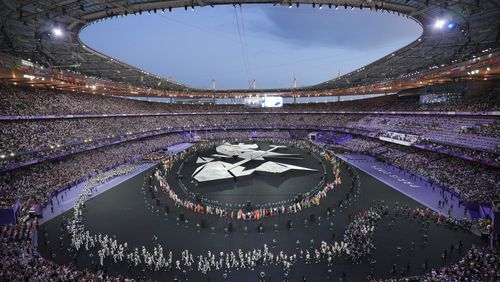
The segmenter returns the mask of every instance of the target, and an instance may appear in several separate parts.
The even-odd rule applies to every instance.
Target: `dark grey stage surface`
[[[322,240],[331,242],[334,234],[337,241],[341,241],[345,226],[351,221],[348,216],[373,206],[374,201],[383,200],[392,207],[397,203],[416,207],[421,205],[360,171],[361,191],[359,198],[345,209],[339,211],[338,202],[346,196],[346,187],[350,187],[351,181],[344,167],[342,173],[343,187],[329,192],[327,199],[319,206],[303,210],[300,213],[265,219],[257,222],[234,221],[235,231],[225,239],[223,230],[230,220],[211,216],[201,215],[173,207],[172,203],[164,195],[160,195],[161,206],[157,207],[150,195],[141,189],[146,173],[137,176],[87,202],[84,217],[85,226],[92,233],[115,235],[119,242],[127,241],[130,247],[146,245],[150,250],[154,244],[152,239],[155,234],[163,248],[174,252],[174,259],[179,258],[181,251],[188,249],[196,255],[210,251],[212,252],[260,248],[266,243],[275,254],[282,250],[288,253],[296,252],[296,241],[299,239],[301,248],[308,248],[312,238],[317,247]],[[375,231],[375,243],[377,248],[374,255],[374,274],[376,278],[389,278],[392,265],[396,264],[399,273],[410,262],[410,276],[424,273],[422,266],[425,260],[429,259],[429,269],[443,266],[440,256],[444,249],[448,249],[448,258],[451,243],[458,244],[459,240],[463,240],[464,248],[461,256],[455,247],[452,257],[446,260],[445,265],[455,263],[472,244],[485,244],[479,237],[463,230],[453,230],[447,227],[431,223],[429,230],[429,244],[424,247],[422,238],[423,234],[420,222],[401,216],[397,217],[393,229],[388,225],[393,216],[392,211],[389,216],[382,218]],[[66,231],[61,232],[63,217],[70,218],[72,209],[65,214],[45,223],[40,229],[45,228],[48,235],[48,242],[44,242],[43,235],[39,235],[39,250],[46,258],[53,252],[53,260],[58,263],[76,263],[79,269],[104,269],[99,265],[97,253],[91,257],[86,251],[81,251],[77,254],[69,248],[69,239]],[[371,265],[366,261],[355,265],[342,258],[337,258],[332,267],[322,264],[306,264],[302,262],[294,265],[288,275],[288,281],[302,281],[305,274],[308,281],[337,281],[344,271],[348,281],[366,281]],[[129,270],[127,264],[115,264],[110,260],[105,260],[106,270],[110,275],[120,274],[128,277],[149,278],[161,281],[186,281],[223,281],[222,271],[214,271],[206,275],[193,271],[182,272],[174,270],[157,272],[148,269],[131,267]],[[265,272],[266,281],[283,281],[284,271],[278,266],[259,266],[252,270],[231,271],[227,275],[227,281],[258,281],[260,272]],[[203,217],[209,226],[216,229],[215,236],[211,234],[210,228],[202,229],[198,232],[196,226]],[[322,218],[314,224],[304,225],[304,219],[309,218],[310,213]],[[181,211],[186,215],[188,223],[177,224],[176,218]],[[335,208],[335,215],[327,219],[325,213],[327,207]],[[296,227],[291,231],[286,228],[286,219],[292,219]],[[264,235],[258,235],[257,227],[261,221],[264,225]],[[166,217],[162,211],[165,204],[170,206],[171,213]],[[402,256],[397,256],[396,246],[403,247]],[[410,249],[411,242],[415,242],[416,248],[412,253]],[[276,234],[273,230],[274,223],[280,227]],[[243,227],[248,226],[248,235],[244,235]],[[272,248],[274,238],[277,242],[276,247]],[[333,221],[333,230],[329,229]]]
[[[231,179],[222,180],[205,183],[197,183],[191,176],[194,172],[201,164],[196,164],[197,156],[206,157],[211,157],[211,155],[217,153],[214,147],[207,150],[188,156],[179,173],[184,176],[181,180],[186,187],[192,192],[200,195],[208,199],[225,203],[238,204],[245,204],[248,200],[255,204],[261,204],[292,199],[298,194],[308,192],[314,188],[320,181],[324,173],[323,167],[319,161],[320,157],[318,155],[314,156],[303,149],[294,147],[290,147],[276,150],[275,152],[300,155],[302,159],[290,158],[267,158],[264,160],[253,160],[243,165],[247,169],[252,169],[268,161],[272,161],[292,165],[300,166],[317,170],[318,171],[303,171],[293,170],[280,174],[273,175],[267,174],[257,173],[250,177],[239,178],[235,181]],[[259,146],[259,150],[269,150],[269,143],[263,142],[256,142]],[[235,163],[242,160],[237,158],[221,159],[222,162]],[[173,177],[169,177],[171,185],[177,186],[178,180]],[[173,171],[177,172],[182,161],[174,166]],[[276,144],[281,145],[289,146],[286,144]],[[330,180],[332,175],[328,175]]]

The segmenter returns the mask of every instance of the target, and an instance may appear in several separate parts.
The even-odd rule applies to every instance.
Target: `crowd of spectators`
[[[457,158],[442,154],[394,144],[386,143],[373,139],[357,138],[348,141],[341,144],[342,148],[357,152],[365,153],[374,156],[383,161],[419,176],[423,176],[433,182],[445,187],[452,189],[464,197],[467,201],[474,202],[489,202],[500,199],[498,192],[500,189],[500,176],[498,175],[497,168]]]
[[[459,100],[453,100],[446,103],[434,104],[420,104],[418,108],[419,111],[432,111],[438,108],[442,111],[498,111],[500,108],[500,87],[497,86],[482,95],[468,96],[461,97],[463,98]]]
[[[104,95],[73,92],[63,92],[59,90],[15,87],[2,85],[0,89],[0,115],[8,116],[27,115],[90,114],[116,114],[172,112],[215,111],[270,111],[267,109],[246,107],[242,105],[215,105],[210,103],[200,104],[165,103],[134,100]],[[428,104],[420,104],[418,99],[399,98],[396,94],[367,99],[330,103],[286,104],[281,108],[273,108],[272,111],[497,111],[500,107],[500,88],[489,89],[485,94],[462,98],[460,103]]]
[[[55,155],[74,150],[147,136],[154,136],[173,129],[189,131],[202,128],[267,128],[271,129],[282,128],[327,128],[353,130],[358,134],[369,135],[377,134],[385,137],[385,131],[379,133],[381,124],[385,124],[384,119],[372,118],[370,124],[365,123],[368,118],[355,114],[345,115],[311,114],[306,115],[296,114],[236,114],[232,115],[218,114],[212,115],[187,115],[165,116],[81,118],[66,119],[2,121],[2,130],[0,134],[0,165],[23,162],[51,155]],[[493,162],[497,158],[496,149],[500,145],[497,137],[483,137],[466,133],[454,133],[450,136],[440,127],[436,126],[429,134],[437,135],[436,140],[424,138],[417,138],[410,133],[411,139],[427,146],[431,149],[437,147],[432,144],[453,145],[441,150],[445,153],[453,154],[468,145],[476,147],[478,153],[472,158]],[[394,116],[392,120],[402,119],[404,121],[413,117]],[[425,135],[419,129],[415,129],[411,133]],[[391,135],[405,134],[400,131]],[[402,128],[389,128],[398,130]],[[425,124],[424,118],[421,124]]]
[[[457,116],[419,115],[366,115],[362,118],[348,124],[348,128],[362,129],[374,132],[378,132],[379,135],[384,135],[390,132],[402,134],[417,135],[412,139],[425,139],[434,142],[449,144],[457,146],[479,149],[480,150],[494,152],[500,148],[498,125],[498,119],[489,117]]]
[[[341,143],[340,147],[348,149],[348,150],[358,152],[365,153],[372,149],[379,147],[383,145],[383,144],[384,143],[373,140],[361,138],[354,138],[347,141]]]
[[[426,149],[442,153],[456,157],[461,158],[468,160],[475,160],[480,161],[487,164],[496,165],[500,165],[500,155],[495,153],[476,150],[460,147],[443,144],[436,143],[432,142],[418,142],[422,147]]]
[[[12,225],[5,225],[0,228],[0,280],[3,281],[131,281],[133,280],[117,277],[115,278],[107,276],[103,271],[80,271],[70,264],[60,265],[44,258],[37,252],[35,247],[37,223],[36,219],[34,220],[29,220]]]
[[[0,175],[0,195],[2,207],[10,207],[15,203],[17,199],[21,200],[23,210],[29,209],[33,205],[42,202],[49,194],[54,192],[63,187],[67,187],[76,184],[76,182],[92,173],[97,172],[109,167],[134,159],[176,143],[185,142],[188,138],[178,135],[171,134],[124,143],[69,156],[55,161],[49,161],[4,173]]]
[[[0,152],[5,157],[0,160],[2,163],[17,161],[21,158],[33,158],[47,155],[51,155],[81,147],[92,146],[96,144],[110,142],[145,134],[157,134],[162,130],[170,128],[183,128],[187,131],[193,128],[206,128],[210,127],[227,128],[248,127],[273,129],[282,127],[307,126],[318,126],[325,127],[330,126],[343,127],[351,120],[360,119],[357,115],[334,116],[325,114],[311,115],[292,114],[288,115],[268,115],[264,114],[252,115],[248,114],[230,115],[220,114],[208,115],[202,114],[200,115],[152,116],[144,117],[113,117],[101,118],[40,120],[6,121],[0,122],[2,124]]]
[[[0,115],[77,114],[103,114],[124,113],[128,114],[187,113],[179,115],[110,117],[20,120],[14,121],[1,121],[2,130],[0,134],[0,166],[12,165],[111,143],[135,139],[139,137],[159,135],[170,128],[190,128],[211,127],[222,128],[251,127],[275,129],[296,127],[325,128],[342,128],[350,132],[370,136],[374,134],[381,135],[388,131],[417,135],[419,142],[452,146],[442,149],[444,153],[455,155],[462,148],[474,148],[479,153],[471,158],[493,163],[497,158],[496,153],[500,146],[499,141],[498,121],[494,118],[466,116],[462,117],[414,115],[316,114],[287,114],[280,111],[358,110],[363,111],[375,110],[380,111],[389,106],[398,109],[398,103],[408,103],[403,99],[398,99],[395,95],[363,100],[321,104],[290,104],[281,109],[272,109],[273,113],[262,113],[245,114],[241,111],[260,111],[237,105],[167,104],[80,93],[69,93],[45,89],[38,89],[3,86],[0,90]],[[219,113],[223,111],[233,114]]]
[[[236,141],[236,142],[250,140],[254,138],[261,139],[259,138],[268,139],[270,138],[275,139],[291,139],[290,132],[287,130],[270,130],[264,131],[260,130],[256,131],[246,130],[232,130],[228,131],[204,131],[197,134],[201,140],[217,140],[228,139]]]
[[[426,282],[435,281],[500,281],[500,268],[499,266],[500,256],[498,248],[491,249],[486,247],[481,247],[473,246],[467,253],[458,263],[439,269],[431,271],[421,276],[408,278],[391,279],[383,280],[388,282],[405,281],[422,281]]]

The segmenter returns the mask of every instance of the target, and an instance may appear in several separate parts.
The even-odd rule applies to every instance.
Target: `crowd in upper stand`
[[[94,114],[126,114],[172,112],[234,111],[268,111],[269,109],[252,108],[241,105],[186,104],[172,104],[134,100],[96,94],[91,94],[72,92],[64,92],[56,90],[14,87],[2,85],[0,89],[0,115],[8,116],[27,115]],[[273,108],[272,111],[451,111],[495,111],[500,109],[500,89],[498,87],[481,96],[466,97],[459,103],[431,104],[420,104],[418,100],[410,98],[400,99],[395,95],[391,95],[368,99],[330,103],[285,104],[283,108]]]
[[[494,152],[500,147],[499,139],[500,135],[499,125],[497,120],[492,118],[476,117],[423,116],[413,115],[367,115],[359,120],[349,123],[349,127],[358,129],[375,130],[382,132],[387,132],[387,131],[417,135],[428,140],[443,143],[448,143]]]
[[[499,200],[500,182],[500,177],[497,172],[497,168],[492,167],[438,153],[432,152],[394,144],[390,144],[372,139],[354,138],[337,146],[353,151],[369,154],[398,167],[402,169],[427,178],[438,184],[452,189],[469,201],[476,202],[489,202],[493,200]]]
[[[465,116],[460,118],[454,118],[447,116],[427,116],[407,115],[403,116],[399,115],[367,115],[357,122],[359,127],[374,128],[374,127],[387,130],[409,131],[415,133],[425,133],[425,130],[444,127],[446,127],[441,129],[451,132],[476,134],[481,136],[500,137],[499,127],[495,120],[486,118]]]
[[[496,153],[477,150],[473,150],[466,148],[459,147],[450,145],[435,143],[423,140],[419,142],[422,146],[431,150],[439,152],[453,156],[466,159],[472,159],[483,160],[490,163],[495,164],[500,164],[500,155]]]

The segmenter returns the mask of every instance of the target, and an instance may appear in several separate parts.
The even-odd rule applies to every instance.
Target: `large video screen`
[[[263,97],[246,97],[244,100],[245,105],[251,107],[267,107],[271,108],[276,107],[282,107],[283,105],[283,99],[282,97],[274,96],[265,96]]]
[[[262,107],[282,107],[283,105],[283,98],[281,97],[272,96],[270,97],[264,97],[263,100]]]
[[[262,107],[262,99],[259,97],[246,97],[245,99],[244,97],[244,102],[245,106],[257,108],[258,107]]]

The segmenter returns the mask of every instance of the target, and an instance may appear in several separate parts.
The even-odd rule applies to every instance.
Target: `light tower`
[[[292,83],[292,88],[295,89],[297,88],[297,80],[295,76],[294,77]],[[293,103],[296,103],[296,95],[293,95]]]
[[[214,104],[216,103],[216,99],[215,95],[216,89],[216,81],[214,77],[211,82],[211,90],[213,91],[212,102]]]
[[[214,90],[216,89],[216,81],[214,77],[211,82],[211,89]]]

